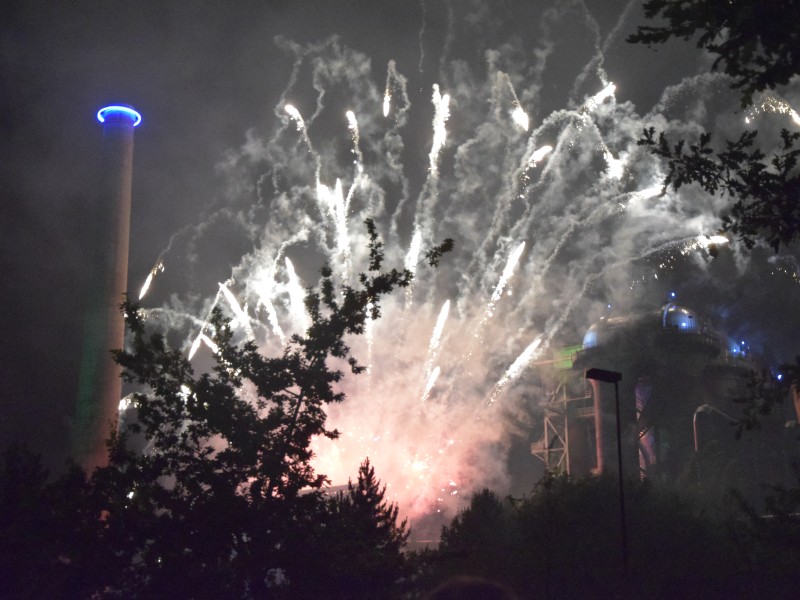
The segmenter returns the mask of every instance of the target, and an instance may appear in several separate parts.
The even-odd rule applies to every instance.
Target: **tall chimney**
[[[112,426],[117,423],[121,389],[120,368],[113,362],[110,351],[124,346],[124,321],[119,306],[127,289],[127,285],[134,129],[141,121],[141,115],[131,107],[123,105],[113,105],[98,110],[97,119],[103,126],[102,193],[94,215],[87,215],[87,222],[94,224],[96,239],[91,243],[93,250],[85,267],[90,273],[89,303],[85,322],[76,414],[72,434],[72,456],[87,471],[106,464],[108,459],[105,444]]]

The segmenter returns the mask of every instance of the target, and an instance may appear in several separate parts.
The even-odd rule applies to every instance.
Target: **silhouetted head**
[[[447,580],[426,596],[426,600],[518,600],[518,596],[514,592],[502,585],[482,578],[465,576],[456,576]]]

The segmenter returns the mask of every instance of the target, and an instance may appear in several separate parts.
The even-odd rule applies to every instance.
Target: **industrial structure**
[[[743,409],[735,400],[745,397],[754,375],[766,369],[750,352],[743,340],[734,340],[715,330],[694,311],[670,301],[658,310],[603,318],[588,329],[581,345],[561,350],[559,356],[538,370],[545,395],[541,439],[532,444],[531,452],[544,463],[545,469],[578,476],[591,473],[616,472],[620,463],[626,477],[635,476],[662,479],[701,478],[707,487],[748,489],[764,482],[792,481],[791,463],[797,448],[797,431],[785,428],[800,416],[786,410],[791,404],[777,406],[771,415],[763,416],[761,429],[736,439],[736,422]],[[595,378],[587,379],[586,371],[602,369],[622,375],[618,385],[619,413],[615,409],[615,387]]]
[[[141,115],[128,105],[111,105],[97,111],[97,119],[103,126],[103,168],[100,201],[86,220],[93,224],[96,238],[92,240],[92,253],[85,263],[91,279],[87,311],[85,319],[77,404],[72,434],[72,455],[79,464],[88,470],[107,462],[105,443],[112,425],[116,423],[121,395],[120,369],[113,361],[109,350],[124,347],[124,322],[119,306],[127,289],[134,130],[141,123]]]

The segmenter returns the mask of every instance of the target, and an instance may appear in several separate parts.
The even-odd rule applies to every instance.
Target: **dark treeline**
[[[625,488],[629,560],[628,575],[623,573],[620,549],[618,486],[615,477],[593,476],[571,481],[567,476],[546,476],[526,498],[501,498],[487,489],[473,496],[468,507],[443,528],[439,547],[417,552],[403,551],[409,531],[397,518],[397,508],[384,501],[384,489],[367,461],[347,491],[331,496],[305,495],[283,505],[280,519],[199,495],[192,499],[193,513],[170,514],[166,508],[148,515],[132,503],[124,520],[105,513],[106,482],[97,476],[87,479],[78,468],[49,481],[35,454],[15,446],[4,452],[0,480],[0,589],[2,598],[422,598],[439,584],[459,575],[478,576],[504,585],[525,599],[622,598],[672,599],[795,598],[800,580],[800,489],[766,489],[766,512],[756,511],[734,491],[712,499],[699,497],[695,489],[630,480]],[[280,535],[280,546],[264,547],[264,539],[271,543]],[[263,527],[281,527],[275,533]]]

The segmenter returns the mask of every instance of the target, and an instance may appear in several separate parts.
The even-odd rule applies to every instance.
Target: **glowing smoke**
[[[385,241],[387,266],[404,266],[417,273],[413,289],[382,301],[382,319],[367,323],[367,335],[347,341],[369,373],[343,381],[347,402],[329,407],[330,425],[343,432],[339,441],[315,440],[316,468],[339,484],[354,476],[359,463],[368,455],[392,496],[408,516],[452,509],[447,500],[485,486],[501,489],[507,484],[506,458],[514,423],[536,424],[529,382],[535,375],[531,365],[554,345],[574,343],[609,302],[624,309],[635,304],[638,293],[680,260],[701,278],[707,270],[707,247],[728,242],[699,233],[719,231],[719,200],[699,194],[660,196],[661,166],[635,142],[647,124],[692,132],[699,109],[682,115],[674,97],[691,98],[694,106],[704,103],[704,80],[694,79],[667,89],[653,114],[640,114],[603,75],[599,55],[586,56],[587,69],[576,75],[575,95],[550,114],[534,112],[554,40],[546,38],[536,50],[536,68],[514,63],[515,52],[491,49],[505,68],[485,75],[443,55],[441,74],[419,97],[409,93],[407,80],[390,61],[384,85],[368,58],[335,40],[305,45],[283,43],[295,61],[289,84],[282,94],[275,127],[224,165],[237,194],[228,213],[252,243],[252,250],[238,261],[227,284],[206,283],[188,291],[180,309],[203,316],[217,301],[228,308],[245,337],[256,339],[265,353],[275,355],[290,334],[303,331],[308,322],[302,306],[302,288],[313,285],[317,266],[328,261],[339,282],[351,283],[366,264],[364,218],[374,218]],[[417,267],[423,252],[445,236],[456,239],[456,251],[443,259],[439,270]],[[212,348],[207,330],[181,323],[191,357],[203,343]],[[289,100],[317,107],[307,121]],[[337,104],[327,90],[351,93],[346,105]],[[201,246],[207,231],[200,228],[190,243]],[[427,110],[412,111],[412,98]],[[512,78],[530,118],[510,84]],[[597,39],[597,50],[612,43]],[[670,122],[659,111],[671,109]]]

